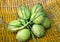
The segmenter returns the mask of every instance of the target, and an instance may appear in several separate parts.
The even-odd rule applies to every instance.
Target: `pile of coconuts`
[[[45,31],[45,29],[50,27],[51,24],[49,20],[46,15],[45,10],[44,12],[42,4],[38,3],[34,5],[32,9],[33,10],[29,10],[26,6],[21,6],[17,7],[17,11],[18,15],[19,18],[16,20],[11,21],[8,25],[8,30],[12,32],[16,32],[17,33],[16,36],[17,41],[22,42],[23,42],[27,41],[30,37],[31,35],[34,41],[32,42],[37,42],[35,38],[36,37],[42,37],[44,35]]]

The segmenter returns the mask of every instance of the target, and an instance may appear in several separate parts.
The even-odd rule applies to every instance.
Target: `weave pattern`
[[[51,23],[51,27],[47,30],[46,29],[45,35],[41,38],[36,38],[37,40],[37,42],[60,42],[60,17],[59,19],[60,15],[60,0],[0,0],[0,42],[17,42],[16,37],[15,39],[16,33],[9,32],[7,29],[7,25],[5,23],[7,23],[7,24],[11,21],[17,19],[17,15],[16,8],[21,5],[25,5],[26,6],[30,9],[32,9],[33,5],[37,3],[41,3],[42,4],[44,9],[46,12],[47,17],[50,19]],[[31,39],[26,42],[33,42],[31,38],[29,38]],[[3,23],[3,22],[4,22],[4,23]]]

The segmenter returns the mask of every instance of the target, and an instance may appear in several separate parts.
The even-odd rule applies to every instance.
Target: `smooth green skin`
[[[36,24],[41,24],[44,20],[44,15],[43,17],[42,15],[38,17],[34,20],[32,21]]]
[[[21,6],[17,8],[17,12],[20,18],[25,19],[29,19],[30,17],[30,10],[25,6]]]
[[[16,31],[11,29],[15,28],[19,28],[20,27],[12,26],[8,25],[8,29],[7,27],[8,31],[13,32],[18,32]]]
[[[35,18],[35,15],[43,10],[41,5],[39,4],[35,4],[32,9],[31,11],[32,15],[31,14],[31,18],[32,20],[34,16]]]
[[[46,28],[50,27],[51,24],[48,18],[46,17],[43,23],[41,24]]]
[[[39,4],[35,4],[32,9],[31,13],[32,13],[30,20],[37,24],[41,24],[44,20],[45,12],[44,13],[42,5],[38,3]]]
[[[42,12],[38,12],[35,17],[36,18],[42,15],[42,16],[46,16],[46,14],[43,10]]]
[[[17,32],[12,30],[14,28],[18,28],[22,26],[20,21],[18,20],[14,20],[10,22],[8,26],[8,31],[13,32]]]
[[[34,5],[31,12],[34,13],[38,11],[43,11],[43,9],[42,4],[38,3]]]
[[[34,24],[31,29],[35,36],[38,37],[42,37],[43,36],[45,31],[43,26],[41,25]]]
[[[27,29],[23,29],[19,31],[18,30],[16,37],[17,40],[20,41],[25,41],[29,39],[30,35],[30,31]]]
[[[43,10],[42,5],[38,3],[39,4],[35,4],[32,9],[31,12],[32,15],[31,16],[30,20],[33,20],[37,14],[38,14]]]
[[[34,14],[31,16],[31,20],[33,20],[34,23],[36,23],[36,24],[41,24],[44,21],[46,15],[45,15],[45,12],[40,12],[35,15],[35,17],[34,17]],[[33,17],[34,17],[34,18]]]
[[[20,27],[21,26],[21,22],[18,21],[20,20],[14,20],[10,22],[9,25],[16,26],[16,27]]]

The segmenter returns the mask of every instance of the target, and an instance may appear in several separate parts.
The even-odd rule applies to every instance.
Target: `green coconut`
[[[11,30],[13,29],[20,28],[18,27],[9,25],[8,27],[8,31],[13,32],[17,32],[17,30]]]
[[[34,13],[39,11],[43,11],[43,8],[42,4],[38,3],[34,5],[31,12]]]
[[[10,22],[9,25],[19,27],[21,26],[21,22],[18,20],[14,20]]]
[[[44,20],[46,16],[45,13],[46,12],[41,12],[37,13],[34,17],[34,14],[32,15],[30,20],[34,22],[33,23],[37,24],[41,24]]]
[[[12,30],[14,28],[18,28],[22,26],[20,21],[18,20],[15,20],[11,21],[8,25],[8,30],[12,32],[17,32]]]
[[[17,8],[17,12],[20,18],[25,19],[29,19],[30,17],[30,10],[25,6],[21,6]]]
[[[41,25],[34,24],[31,29],[35,36],[38,37],[42,37],[43,36],[45,31],[43,26]]]
[[[40,24],[44,21],[45,17],[46,16],[44,11],[42,5],[38,3],[39,4],[34,5],[31,12],[32,14],[30,19],[33,23]]]
[[[49,28],[51,24],[48,18],[46,17],[43,23],[42,24],[45,28]]]
[[[19,31],[18,30],[16,37],[17,40],[22,42],[28,40],[30,36],[30,31],[27,29],[23,29]]]

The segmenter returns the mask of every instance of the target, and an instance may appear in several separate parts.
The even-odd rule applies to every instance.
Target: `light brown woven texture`
[[[46,12],[48,18],[50,19],[51,23],[51,27],[50,28],[46,30],[45,35],[41,38],[36,38],[37,40],[37,42],[60,42],[60,17],[59,19],[60,15],[60,1],[58,0],[0,0],[0,42],[17,42],[16,38],[15,40],[16,33],[9,32],[6,28],[7,28],[7,26],[2,24],[1,22],[1,18],[4,22],[8,23],[13,20],[16,19],[17,16],[16,13],[17,15],[16,8],[21,5],[27,5],[25,6],[29,7],[30,10],[32,8],[34,4],[39,3],[41,3],[43,5],[44,9]],[[30,40],[26,41],[29,42],[33,42],[31,38]]]

